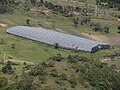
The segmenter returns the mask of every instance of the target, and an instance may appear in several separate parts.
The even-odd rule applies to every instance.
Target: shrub
[[[9,74],[14,73],[14,69],[13,71],[12,67],[10,63],[12,62],[8,62],[3,68],[2,66],[2,72],[5,73]]]
[[[62,58],[61,54],[57,54],[57,56],[53,56],[51,59],[55,61],[62,61],[63,60],[63,56]]]
[[[0,14],[9,13],[13,13],[14,9],[11,8],[11,6],[0,5]]]
[[[119,29],[118,33],[120,33],[120,26],[118,26],[118,31]]]
[[[118,69],[116,65],[114,64],[113,64],[109,67],[112,69]]]
[[[59,44],[57,43],[55,43],[54,46],[54,48],[57,48],[55,49],[59,48]]]

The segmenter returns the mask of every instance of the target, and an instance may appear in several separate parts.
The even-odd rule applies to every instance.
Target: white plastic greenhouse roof
[[[33,40],[41,42],[48,44],[53,45],[56,43],[58,43],[60,47],[62,47],[68,49],[73,49],[83,51],[91,52],[91,51],[93,48],[98,46],[99,45],[109,45],[105,43],[100,43],[96,41],[88,39],[86,39],[84,38],[71,35],[65,34],[58,32],[50,30],[49,30],[42,28],[29,27],[25,26],[17,26],[15,27],[10,28],[7,30],[7,34],[8,33],[19,36]]]

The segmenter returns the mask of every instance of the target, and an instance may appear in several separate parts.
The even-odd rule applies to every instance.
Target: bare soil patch
[[[94,35],[90,35],[86,33],[80,33],[83,35],[91,39],[104,43],[109,43],[111,45],[120,45],[120,35],[116,36],[106,36],[100,35],[96,36]]]
[[[0,27],[3,28],[7,27],[7,24],[0,23]]]

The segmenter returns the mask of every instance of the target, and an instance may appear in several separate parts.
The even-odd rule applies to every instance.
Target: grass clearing
[[[6,34],[6,30],[2,29],[0,31],[0,39],[5,39],[3,40],[7,43],[6,44],[0,45],[0,52],[1,50],[0,58],[3,59],[4,57],[4,53],[5,51],[6,59],[9,59],[9,57],[12,57],[12,59],[22,60],[29,61],[37,62],[40,61],[45,60],[50,57],[53,56],[57,55],[55,54],[60,54],[65,57],[66,57],[70,54],[72,55],[76,55],[85,56],[91,58],[100,57],[110,54],[114,53],[113,52],[112,50],[108,50],[100,51],[94,54],[81,52],[76,52],[67,50],[59,49],[54,49],[54,47],[46,45],[46,44],[39,43],[34,41],[22,38],[15,36],[11,36],[13,35]],[[13,44],[13,42],[16,46],[15,47],[17,48],[13,49],[11,48],[11,44]]]
[[[12,57],[12,59],[22,60],[29,61],[37,62],[40,61],[45,60],[48,58],[57,54],[61,54],[66,57],[70,54],[74,55],[78,55],[87,57],[92,58],[102,57],[103,56],[110,55],[115,51],[111,50],[108,50],[100,51],[94,54],[87,53],[81,52],[76,52],[67,50],[59,49],[55,49],[52,47],[45,44],[40,43],[36,42],[26,39],[21,38],[16,36],[6,34],[6,29],[8,28],[0,28],[0,39],[5,39],[3,40],[7,43],[3,45],[0,45],[0,50],[1,54],[0,55],[0,59],[3,59],[4,55],[4,53],[5,51],[6,59],[9,59],[9,57]],[[53,28],[51,25],[51,24],[55,26],[55,30],[58,31],[70,34],[81,36],[81,32],[93,33],[94,34],[98,35],[101,33],[96,33],[89,28],[90,27],[84,26],[79,25],[78,29],[73,28],[72,24],[72,18],[63,17],[60,15],[56,15],[52,13],[50,17],[48,17],[42,14],[38,13],[38,17],[36,18],[30,15],[30,12],[29,15],[25,14],[22,15],[20,12],[16,11],[15,12],[14,14],[10,14],[0,15],[1,21],[0,19],[0,23],[3,23],[8,24],[8,27],[20,25],[25,25],[27,17],[28,18],[31,20],[31,26],[35,26],[40,27],[38,26],[38,22],[39,20],[41,24],[40,26],[47,28]],[[95,18],[95,22],[99,22],[104,24],[104,20],[96,20]],[[14,49],[11,48],[11,44],[15,44],[16,46],[16,48]],[[113,30],[110,35],[115,35]],[[116,22],[115,24],[111,22],[110,26],[111,25],[113,24],[116,25]]]

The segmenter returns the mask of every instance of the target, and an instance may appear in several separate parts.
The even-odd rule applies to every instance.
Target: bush
[[[116,65],[114,64],[113,64],[109,67],[112,69],[118,69]]]
[[[0,14],[9,13],[13,13],[14,9],[11,8],[11,6],[0,5]]]
[[[32,70],[28,73],[32,76],[37,76],[41,75],[42,76],[46,74],[46,69],[43,65],[39,64],[34,67],[30,69]]]
[[[71,84],[71,88],[75,88],[75,87],[77,84],[76,80],[72,79],[67,81]]]
[[[47,68],[50,67],[54,67],[55,63],[53,60],[49,59],[45,62],[40,63],[43,64],[41,65]]]
[[[63,75],[59,75],[59,78],[62,80],[67,80],[68,78],[66,74],[61,74]]]
[[[5,73],[9,74],[14,73],[14,70],[13,70],[11,65],[9,61],[3,68],[2,66],[2,72]]]
[[[59,48],[59,44],[57,43],[55,43],[54,46],[54,48],[57,48],[55,49]]]
[[[53,56],[52,58],[49,58],[55,61],[62,61],[63,60],[63,56],[62,58],[61,54],[57,54],[57,56]]]
[[[77,56],[68,55],[70,56],[67,57],[67,61],[70,63],[76,63],[78,61]]]
[[[120,26],[118,26],[118,31],[119,29],[118,33],[120,33]]]

